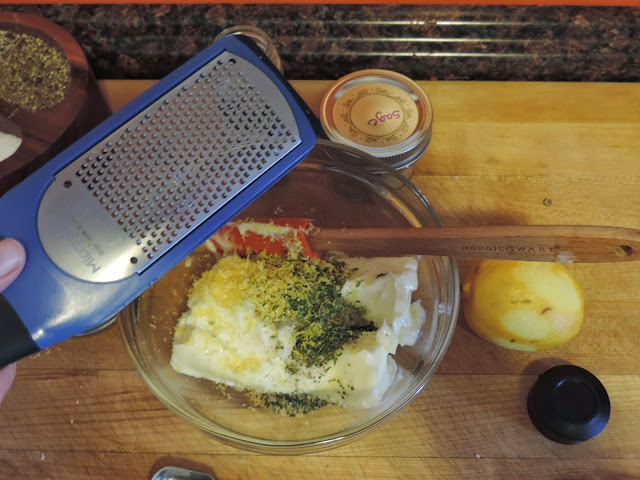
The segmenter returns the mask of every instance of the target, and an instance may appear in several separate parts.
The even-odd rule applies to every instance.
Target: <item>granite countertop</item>
[[[414,5],[262,5],[240,4],[178,5],[4,5],[4,9],[36,14],[60,24],[78,40],[98,78],[122,79],[161,78],[210,43],[225,27],[247,24],[259,26],[271,36],[283,61],[285,73],[290,79],[335,79],[352,71],[368,68],[384,68],[396,71],[418,80],[522,80],[553,81],[637,81],[640,76],[640,8],[624,7]]]

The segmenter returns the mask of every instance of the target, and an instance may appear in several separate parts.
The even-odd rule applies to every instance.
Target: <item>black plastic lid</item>
[[[582,368],[572,365],[560,365],[552,368],[542,373],[528,395],[528,412],[533,423],[540,432],[548,438],[556,442],[566,444],[577,444],[594,437],[604,429],[608,422],[610,414],[610,403],[608,395],[603,385],[593,374]]]

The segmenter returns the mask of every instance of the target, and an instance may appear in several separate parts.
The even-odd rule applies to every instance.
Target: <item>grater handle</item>
[[[141,288],[135,276],[127,281],[100,286],[87,282],[80,281],[68,275],[52,263],[42,247],[34,220],[36,216],[44,183],[37,172],[0,198],[0,224],[4,234],[21,242],[26,252],[27,261],[21,273],[0,295],[0,367],[6,365],[99,324],[114,314],[130,300],[127,288]]]
[[[0,294],[0,316],[2,324],[2,336],[0,339],[0,368],[40,350],[19,317],[13,308],[4,296]]]

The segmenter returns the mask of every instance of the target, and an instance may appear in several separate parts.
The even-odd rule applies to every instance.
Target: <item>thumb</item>
[[[23,246],[16,240],[9,238],[0,240],[0,291],[2,291],[10,285],[21,272],[26,262],[26,254]]]
[[[0,369],[0,404],[9,389],[11,385],[16,374],[16,364],[14,363]]]

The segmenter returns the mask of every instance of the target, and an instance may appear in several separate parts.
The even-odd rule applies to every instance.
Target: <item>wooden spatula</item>
[[[620,227],[600,226],[508,226],[408,228],[328,229],[318,229],[310,231],[308,238],[311,248],[317,252],[338,251],[357,256],[384,256],[409,254],[447,256],[462,258],[482,258],[531,261],[596,263],[630,261],[640,259],[640,230]]]

